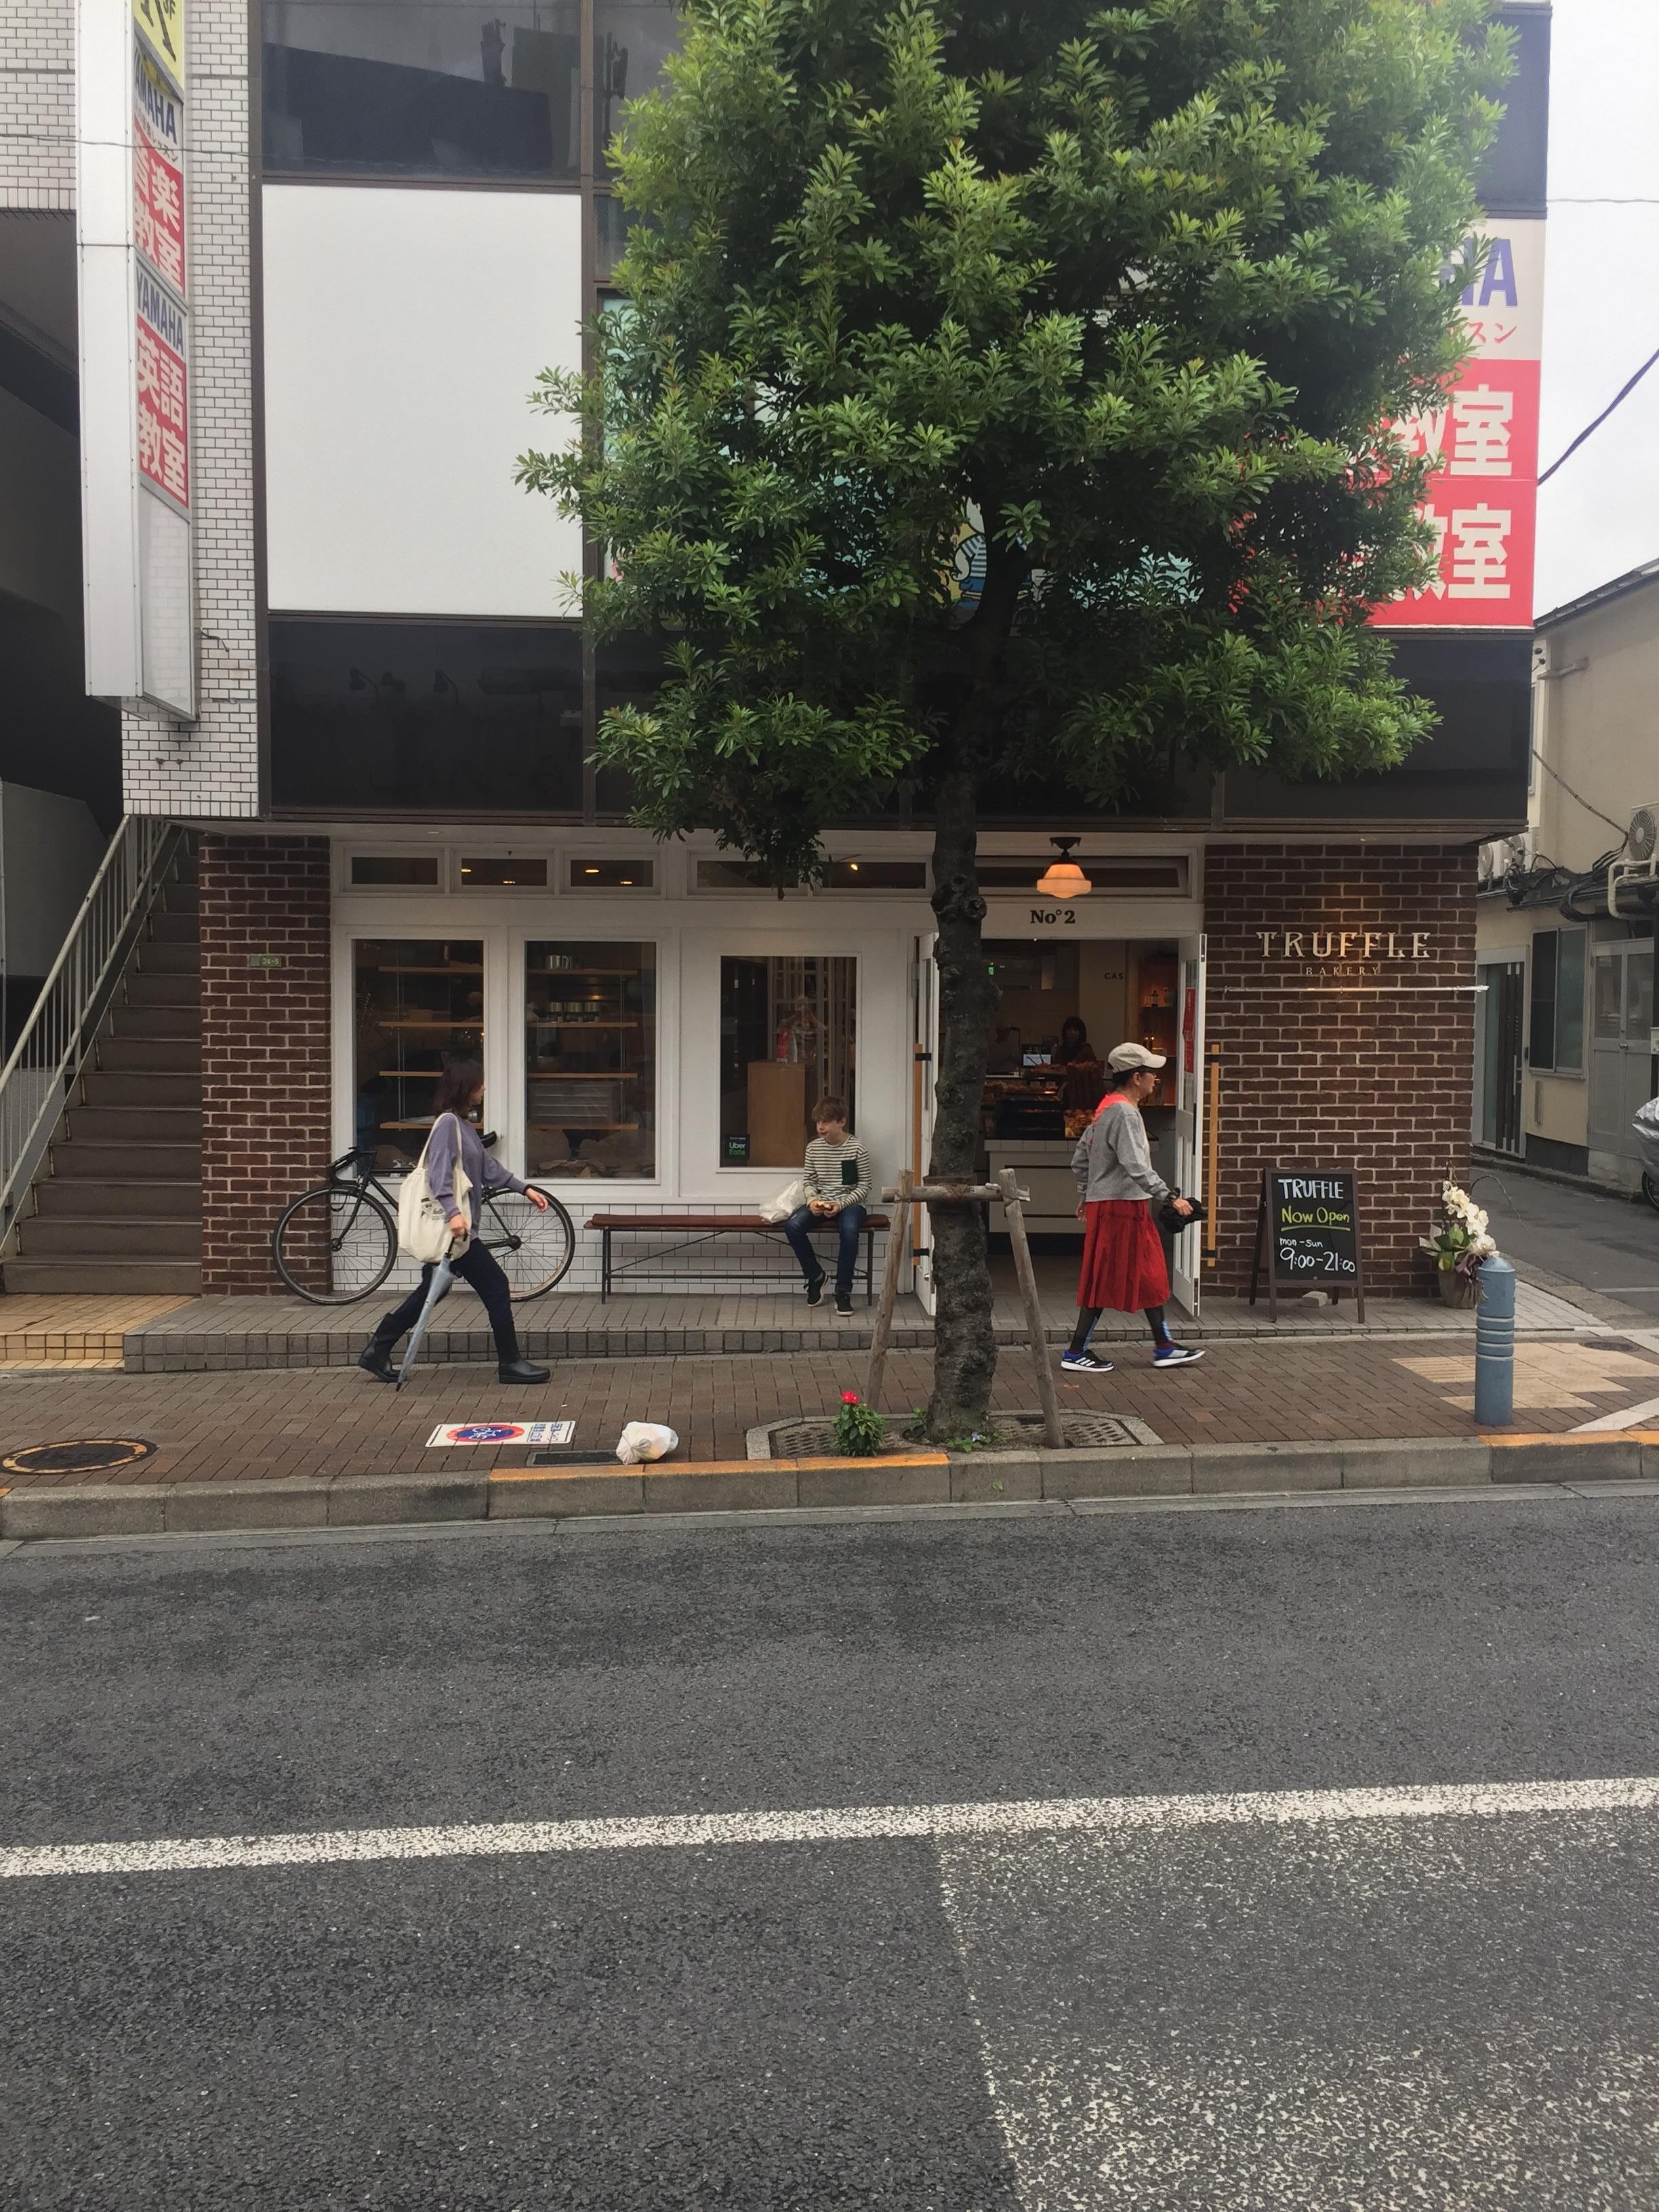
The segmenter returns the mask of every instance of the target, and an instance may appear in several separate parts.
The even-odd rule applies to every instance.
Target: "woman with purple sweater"
[[[486,1151],[475,1122],[483,1096],[483,1070],[476,1060],[452,1064],[440,1080],[434,1103],[435,1117],[425,1156],[431,1193],[449,1215],[450,1231],[458,1238],[473,1238],[477,1229],[478,1194],[482,1188],[505,1188],[525,1194],[539,1211],[547,1208],[544,1196],[511,1174]],[[499,1378],[502,1382],[544,1383],[550,1371],[524,1358],[519,1347],[507,1278],[488,1249],[473,1240],[451,1256],[453,1272],[470,1284],[486,1306],[497,1347]],[[380,1322],[357,1364],[385,1382],[396,1383],[392,1348],[421,1316],[434,1270],[424,1265],[419,1285],[404,1303]],[[471,1182],[467,1213],[459,1211],[453,1196],[457,1161]]]

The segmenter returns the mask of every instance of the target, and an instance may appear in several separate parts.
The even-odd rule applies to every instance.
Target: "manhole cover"
[[[0,1467],[9,1473],[22,1474],[65,1474],[112,1472],[148,1457],[156,1449],[152,1443],[142,1439],[101,1437],[49,1443],[21,1449],[0,1459]]]

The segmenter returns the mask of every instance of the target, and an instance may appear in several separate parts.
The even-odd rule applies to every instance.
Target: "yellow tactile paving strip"
[[[121,1365],[125,1333],[154,1322],[191,1302],[187,1296],[0,1297],[0,1370],[23,1371],[41,1368],[118,1368]]]

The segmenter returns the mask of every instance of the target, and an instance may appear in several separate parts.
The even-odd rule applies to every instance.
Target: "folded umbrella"
[[[413,1365],[436,1306],[448,1292],[453,1279],[453,1269],[448,1255],[434,1264],[422,1308],[410,1333],[408,1346],[398,1371],[397,1386],[399,1389]]]

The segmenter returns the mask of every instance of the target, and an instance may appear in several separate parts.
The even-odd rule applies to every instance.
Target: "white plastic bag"
[[[805,1194],[804,1180],[797,1178],[787,1186],[772,1200],[762,1205],[759,1210],[761,1218],[770,1224],[782,1222],[805,1202]]]
[[[616,1457],[625,1465],[659,1460],[677,1449],[679,1440],[676,1431],[665,1425],[631,1421],[624,1426],[616,1450]]]

